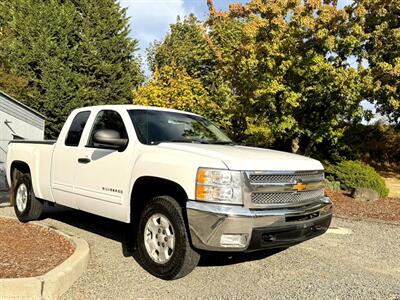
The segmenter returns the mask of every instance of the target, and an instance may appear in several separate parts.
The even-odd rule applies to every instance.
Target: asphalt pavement
[[[92,250],[87,271],[71,288],[62,299],[196,299],[200,298],[225,299],[400,299],[400,225],[389,224],[381,222],[361,221],[334,218],[330,231],[322,236],[285,250],[231,256],[214,253],[202,258],[198,267],[186,277],[175,281],[162,281],[145,272],[125,249],[122,243],[124,224],[89,214],[60,207],[47,208],[41,222],[63,231],[75,234],[87,240]],[[0,206],[0,215],[14,215],[13,208]]]

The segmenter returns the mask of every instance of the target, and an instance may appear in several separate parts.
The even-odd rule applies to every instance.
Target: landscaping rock
[[[379,199],[380,198],[378,193],[375,191],[371,189],[365,188],[356,188],[352,190],[352,192],[351,196],[357,200],[362,201],[375,201]]]

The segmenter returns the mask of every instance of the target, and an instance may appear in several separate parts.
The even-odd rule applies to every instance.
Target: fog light
[[[247,235],[245,234],[237,234],[225,235],[225,234],[221,236],[221,240],[220,242],[222,247],[233,247],[242,248],[246,246],[247,242]]]

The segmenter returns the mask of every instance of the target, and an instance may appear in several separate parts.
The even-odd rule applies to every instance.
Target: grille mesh
[[[295,193],[291,192],[271,193],[251,193],[251,199],[252,203],[258,205],[268,205],[291,204],[299,204],[311,201],[311,200],[318,199],[324,196],[324,189],[318,189],[320,190],[307,191]]]
[[[324,179],[323,172],[318,172],[320,173],[310,173],[288,174],[253,174],[249,176],[250,183],[258,183],[262,184],[263,183],[269,184],[278,183],[295,183],[295,182],[300,180],[304,182],[322,181]]]

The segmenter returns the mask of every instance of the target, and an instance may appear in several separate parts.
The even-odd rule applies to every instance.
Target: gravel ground
[[[262,299],[400,299],[400,226],[378,222],[355,221],[337,218],[333,219],[333,230],[329,233],[278,253],[273,252],[232,257],[215,255],[201,259],[199,267],[186,277],[176,281],[168,282],[157,279],[141,269],[133,258],[126,255],[121,242],[124,224],[81,212],[58,208],[50,208],[40,222],[80,236],[87,240],[91,249],[91,256],[87,271],[71,288],[62,299],[135,299],[139,298],[184,299],[198,298],[239,299],[247,298]],[[9,207],[0,207],[0,215],[13,215],[13,210]],[[347,229],[353,234],[344,234],[345,230],[337,230],[338,227]]]

